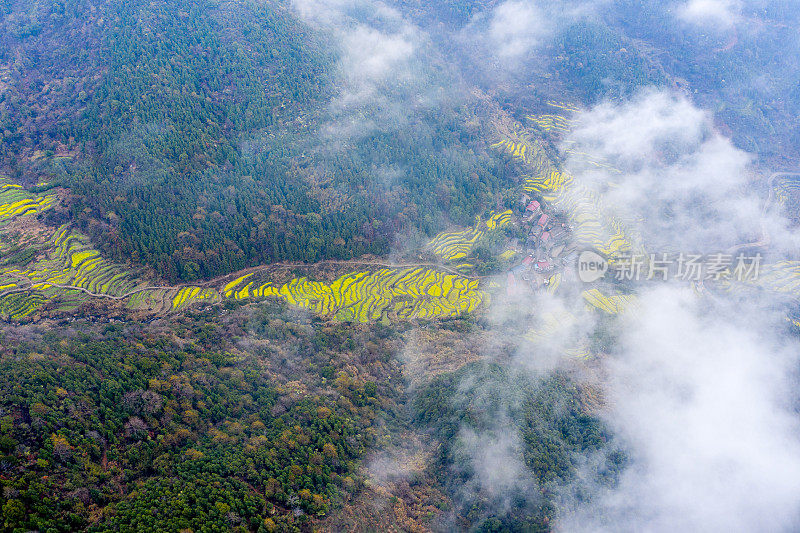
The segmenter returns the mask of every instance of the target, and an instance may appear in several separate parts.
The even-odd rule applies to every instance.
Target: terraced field
[[[513,250],[509,249],[504,251],[499,255],[500,259],[508,261],[509,260],[511,260],[519,255],[518,251]]]
[[[780,173],[770,177],[771,190],[770,191],[772,203],[766,207],[777,207],[780,212],[787,218],[795,224],[800,224],[800,174],[794,173]]]
[[[3,252],[0,264],[0,318],[13,321],[29,317],[41,310],[69,311],[96,298],[155,315],[182,311],[192,306],[215,303],[227,299],[280,298],[292,305],[338,320],[362,322],[390,318],[423,318],[450,317],[474,311],[488,299],[486,293],[478,288],[478,281],[455,273],[474,269],[474,264],[463,261],[453,266],[454,272],[445,272],[429,267],[390,268],[349,273],[329,283],[298,277],[278,286],[267,280],[255,280],[260,276],[255,272],[246,273],[221,286],[159,286],[148,282],[119,264],[108,261],[90,245],[88,238],[66,225],[53,230],[36,222],[22,241],[17,234],[1,231],[11,219],[40,212],[54,204],[56,197],[33,194],[5,179],[0,179],[0,236]],[[511,217],[511,210],[492,214],[484,221],[479,219],[472,229],[440,235],[434,244],[435,251],[450,260],[464,259],[481,235],[509,224]]]
[[[725,278],[715,284],[715,288],[726,290],[740,290],[747,287],[755,288],[789,296],[800,301],[800,261],[786,260],[760,266],[755,276],[744,276],[740,280],[737,273],[726,272]]]
[[[329,284],[318,281],[312,281],[305,277],[295,278],[279,287],[268,281],[260,284],[252,280],[254,274],[248,274],[234,280],[223,287],[222,294],[225,298],[241,299],[275,297],[283,299],[292,305],[310,310],[315,313],[343,321],[364,322],[388,318],[422,318],[451,317],[474,311],[487,300],[487,295],[478,288],[478,280],[472,280],[456,275],[421,267],[393,269],[386,268],[373,272],[353,272],[340,277]]]
[[[24,189],[19,185],[12,182],[4,176],[0,176],[0,223],[11,219],[15,217],[35,214],[45,210],[52,206],[56,198],[55,195],[38,195],[31,193]]]
[[[557,348],[561,354],[569,358],[586,359],[591,356],[591,350],[586,341],[581,339],[581,335],[575,335],[573,330],[578,324],[578,317],[566,310],[544,312],[537,320],[535,326],[523,335],[524,340],[541,349]],[[617,315],[637,305],[636,295],[617,293],[609,296],[597,289],[582,291],[581,295],[589,310],[598,310],[611,315]]]
[[[726,290],[739,290],[745,287],[756,288],[788,296],[800,302],[800,260],[786,260],[760,265],[757,272],[747,272],[745,267],[745,275],[741,276],[742,272],[736,272],[737,265],[734,257],[734,271],[727,273],[727,278],[715,284],[715,288]],[[796,219],[800,200],[800,174],[774,174],[771,179],[771,198],[777,206],[783,208],[786,214]],[[798,322],[798,318],[788,318],[793,323]],[[768,236],[763,236],[762,241],[769,242]]]
[[[17,320],[30,315],[51,301],[59,310],[70,310],[91,298],[104,297],[125,302],[128,308],[164,313],[181,311],[193,305],[214,303],[226,299],[240,300],[273,297],[283,299],[288,303],[337,320],[363,322],[385,318],[423,318],[450,317],[474,311],[487,300],[487,294],[478,288],[478,281],[429,268],[386,268],[373,272],[355,272],[342,276],[329,284],[300,277],[278,286],[269,281],[255,282],[255,273],[248,273],[229,282],[219,289],[199,286],[169,287],[151,287],[124,271],[120,266],[105,260],[80,236],[63,227],[54,232],[50,248],[25,268],[0,268],[0,316],[7,320]],[[496,215],[486,227],[493,227],[506,218]]]
[[[610,257],[623,253],[643,253],[643,249],[636,234],[628,228],[623,220],[607,214],[598,195],[593,191],[582,185],[573,184],[573,178],[564,172],[553,171],[548,174],[526,180],[524,189],[539,196],[550,204],[554,210],[565,213],[572,230],[575,243],[582,247],[593,248]]]
[[[572,120],[570,117],[580,109],[571,104],[551,100],[547,102],[547,106],[551,108],[552,113],[536,114],[531,114],[524,116],[529,123],[544,132],[556,134],[560,134],[568,132],[572,126]]]
[[[555,336],[568,327],[576,320],[575,316],[567,311],[562,310],[557,312],[553,311],[546,312],[539,318],[537,326],[530,330],[525,335],[526,339],[536,344],[542,343]]]
[[[796,206],[800,201],[800,176],[794,175],[779,175],[774,179],[772,184],[775,200],[780,206],[787,207]]]
[[[548,279],[547,284],[547,291],[554,294],[559,287],[562,281],[563,275],[560,273],[555,273]]]
[[[575,337],[572,330],[577,324],[577,317],[567,310],[545,312],[537,321],[537,324],[523,335],[523,339],[538,349],[556,348],[563,356],[578,359],[587,359],[591,355],[588,345],[582,341],[564,342]]]
[[[513,125],[506,128],[514,131],[512,135],[500,133],[503,138],[492,146],[508,153],[519,159],[530,173],[523,183],[523,190],[538,197],[549,204],[553,211],[564,213],[571,227],[575,244],[585,248],[593,248],[613,259],[615,255],[623,253],[644,253],[639,238],[628,226],[625,221],[607,214],[601,200],[596,193],[584,186],[575,183],[573,177],[567,172],[559,168],[559,164],[548,157],[538,139],[519,125]],[[541,115],[545,121],[551,121],[558,124],[560,128],[569,128],[570,121],[561,115]],[[577,107],[564,103],[552,101],[547,104],[568,113],[576,112]],[[596,166],[606,165],[590,160],[587,154],[585,160]],[[537,154],[538,159],[532,160],[527,154]],[[535,121],[536,116],[528,115],[528,121]],[[571,155],[579,155],[573,151]],[[538,125],[544,127],[544,123]]]
[[[564,133],[568,132],[570,128],[570,121],[562,115],[544,114],[542,115],[526,115],[526,119],[532,124],[542,130],[547,132]]]
[[[47,303],[58,299],[58,308],[72,308],[85,299],[85,293],[95,289],[95,282],[111,287],[111,280],[104,278],[104,266],[98,263],[98,256],[68,237],[66,230],[62,228],[53,234],[48,243],[27,242],[23,245],[5,240],[0,247],[3,251],[2,262],[0,269],[0,317],[9,320],[17,320],[30,315]],[[40,195],[28,191],[0,175],[0,229],[15,219],[39,213],[53,206],[57,198],[54,194]],[[75,284],[74,290],[61,287]]]
[[[553,203],[554,207],[568,214],[570,224],[573,228],[573,237],[579,246],[593,248],[613,259],[617,255],[624,253],[644,254],[644,250],[637,234],[628,228],[624,221],[616,217],[606,214],[601,199],[592,191],[582,186],[575,186],[563,192]]]
[[[619,293],[608,296],[604,294],[598,289],[592,289],[582,292],[582,296],[589,307],[598,309],[612,315],[616,315],[621,313],[630,308],[635,306],[637,301],[635,296],[631,294],[625,294]]]
[[[525,180],[523,188],[526,192],[537,194],[545,200],[551,202],[557,199],[560,194],[573,182],[573,177],[567,173],[554,170],[536,177],[530,177]]]
[[[574,113],[580,110],[575,104],[552,100],[550,100],[546,103],[551,107],[556,109],[560,109],[569,113]]]
[[[474,311],[487,300],[487,294],[478,288],[478,281],[430,268],[385,268],[372,272],[353,272],[328,283],[298,277],[278,286],[267,280],[255,281],[258,275],[252,272],[240,276],[221,287],[182,286],[178,287],[151,286],[120,265],[106,260],[89,243],[86,237],[64,225],[44,237],[36,245],[7,243],[0,274],[0,319],[19,320],[29,316],[46,306],[51,309],[68,311],[94,298],[120,302],[129,308],[159,314],[181,311],[191,306],[218,302],[224,299],[281,298],[290,304],[338,320],[360,322],[391,318],[423,318],[450,317]],[[484,221],[478,221],[474,228],[439,238],[440,251],[449,258],[465,257],[474,242],[484,234],[510,223],[511,211],[493,213]],[[9,217],[22,216],[39,211],[29,206],[50,206],[54,197],[37,197],[12,184],[6,183],[1,197],[16,205]],[[460,263],[456,268],[467,270],[475,267],[469,263]]]
[[[510,132],[501,135],[501,139],[497,142],[491,145],[491,147],[506,153],[523,164],[537,174],[543,173],[553,169],[554,167],[540,139],[525,131],[521,127]]]
[[[59,309],[71,309],[90,297],[107,297],[113,299],[122,299],[131,293],[140,284],[119,266],[102,258],[98,251],[91,248],[86,238],[73,232],[65,225],[55,231],[43,251],[24,267],[12,266],[0,268],[0,316],[13,320],[28,316],[47,302],[56,302]]]
[[[196,302],[213,303],[220,300],[220,295],[216,290],[198,287],[181,287],[172,299],[172,311],[182,310]]]
[[[505,227],[511,222],[512,211],[508,210],[500,213],[491,212],[489,217],[483,222],[479,217],[473,227],[465,230],[439,233],[427,244],[425,248],[441,259],[449,262],[461,260],[467,257],[476,245],[479,239],[491,231]],[[460,267],[465,267],[470,264],[463,263]]]
[[[337,320],[361,322],[390,318],[401,319],[451,317],[474,311],[488,300],[487,294],[478,288],[478,281],[429,268],[386,268],[373,272],[353,272],[328,283],[310,280],[305,277],[295,278],[278,287],[269,281],[256,282],[254,272],[236,278],[219,289],[197,286],[171,287],[150,287],[121,270],[119,266],[108,262],[64,227],[54,236],[53,249],[25,269],[9,268],[0,271],[0,316],[6,320],[18,320],[33,313],[51,301],[59,310],[70,310],[91,298],[104,297],[116,300],[125,300],[128,308],[153,311],[160,314],[181,311],[193,305],[214,303],[224,299],[246,300],[271,297],[283,299],[288,303]]]
[[[565,142],[566,148],[564,151],[564,155],[574,164],[604,169],[613,174],[619,174],[620,170],[602,160],[598,160],[595,156],[589,153],[577,150],[577,149],[570,147],[571,142]]]
[[[757,278],[751,282],[760,287],[775,292],[786,293],[791,294],[800,299],[800,261],[782,261],[769,265],[763,266]]]

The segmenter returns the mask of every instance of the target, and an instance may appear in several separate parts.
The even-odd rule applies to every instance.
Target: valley
[[[800,447],[796,410],[800,344],[800,152],[797,9],[788,2],[705,0],[518,1],[302,0],[0,0],[0,530],[12,532],[229,531],[237,533],[394,532],[797,531],[800,527]]]

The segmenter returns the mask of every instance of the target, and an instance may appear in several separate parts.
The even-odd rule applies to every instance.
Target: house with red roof
[[[549,220],[549,216],[546,214],[542,214],[537,223],[540,227],[544,228]]]

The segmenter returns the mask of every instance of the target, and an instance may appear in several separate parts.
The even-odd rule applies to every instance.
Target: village
[[[563,273],[569,261],[569,257],[574,250],[570,239],[572,228],[560,215],[545,212],[541,202],[524,192],[519,199],[518,208],[522,213],[518,223],[525,236],[524,241],[519,238],[511,239],[510,248],[524,259],[507,271],[507,291],[509,295],[530,291],[535,291],[548,288],[557,273]]]

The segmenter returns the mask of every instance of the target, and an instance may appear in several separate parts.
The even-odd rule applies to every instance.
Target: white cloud
[[[603,416],[621,443],[630,453],[630,461],[616,489],[599,488],[594,502],[581,505],[560,523],[564,531],[792,531],[800,528],[800,420],[792,408],[800,351],[798,340],[786,334],[784,316],[774,296],[764,293],[741,299],[734,293],[700,299],[685,283],[638,288],[639,305],[621,319],[618,342],[603,362],[607,407]],[[760,201],[751,187],[750,155],[740,151],[714,129],[709,115],[681,97],[650,91],[622,104],[601,104],[580,116],[569,146],[610,162],[622,173],[593,169],[576,158],[568,162],[578,182],[596,190],[611,213],[625,213],[645,238],[647,251],[717,252],[762,229]],[[786,229],[784,222],[774,218],[766,226]],[[779,252],[784,242],[782,236],[771,243]]]
[[[425,41],[425,36],[418,28],[406,20],[399,11],[378,0],[293,0],[293,6],[302,19],[328,33],[338,45],[339,60],[336,66],[338,95],[329,103],[330,120],[320,128],[323,145],[329,148],[342,149],[345,144],[373,131],[391,129],[404,124],[407,119],[408,100],[416,88],[421,85],[419,52]]]
[[[714,27],[724,29],[732,27],[737,21],[740,15],[741,5],[739,1],[735,0],[690,0],[678,8],[677,13],[679,18],[687,22],[698,25],[708,27]]]
[[[399,83],[411,77],[411,66],[421,35],[415,27],[406,21],[398,11],[379,1],[366,0],[358,1],[334,0],[295,0],[293,6],[303,19],[330,32],[340,46],[340,60],[338,66],[342,88],[342,97],[337,104],[341,106],[362,104],[376,97],[382,85]],[[370,13],[367,18],[363,13]]]
[[[710,253],[735,244],[760,232],[762,215],[759,201],[746,191],[751,178],[750,157],[713,129],[711,116],[684,98],[652,91],[643,93],[624,104],[602,104],[581,115],[565,147],[591,154],[595,160],[603,161],[622,171],[618,173],[602,168],[586,167],[582,157],[574,157],[567,162],[567,168],[577,175],[580,182],[595,189],[601,196],[610,213],[627,220],[645,221],[641,228],[644,239],[654,252],[679,250],[687,252],[700,251]]]
[[[510,506],[510,496],[516,493],[529,494],[535,492],[535,483],[525,467],[522,455],[523,444],[517,432],[512,430],[513,422],[505,416],[500,416],[491,429],[478,432],[471,428],[462,427],[456,439],[456,451],[461,461],[469,461],[474,477],[471,482],[461,487],[461,498],[467,501],[474,499],[475,495],[481,493],[499,502],[498,509]]]
[[[345,103],[362,102],[375,96],[380,85],[390,80],[396,82],[410,76],[409,65],[415,50],[413,30],[406,26],[398,33],[387,33],[365,25],[357,25],[341,37],[344,55],[340,63],[340,68],[349,89],[345,95]]]
[[[495,8],[492,13],[488,33],[498,56],[502,58],[516,58],[523,55],[536,46],[544,39],[550,36],[553,30],[552,23],[548,18],[543,10],[533,3],[516,0],[508,0]]]
[[[522,58],[527,54],[547,44],[559,29],[584,18],[595,15],[601,6],[607,4],[610,0],[588,0],[543,2],[539,0],[506,0],[495,7],[487,14],[479,14],[466,29],[468,40],[483,40],[490,53],[502,60],[512,62]],[[483,23],[488,21],[488,26],[483,27]]]
[[[800,446],[797,417],[789,407],[799,347],[796,341],[786,339],[776,327],[783,320],[755,302],[726,302],[709,306],[688,289],[666,286],[640,293],[640,308],[624,320],[618,352],[606,364],[609,377],[605,387],[609,408],[605,419],[631,451],[631,462],[616,490],[604,494],[598,501],[567,519],[563,529],[573,531],[797,531],[800,508]]]

